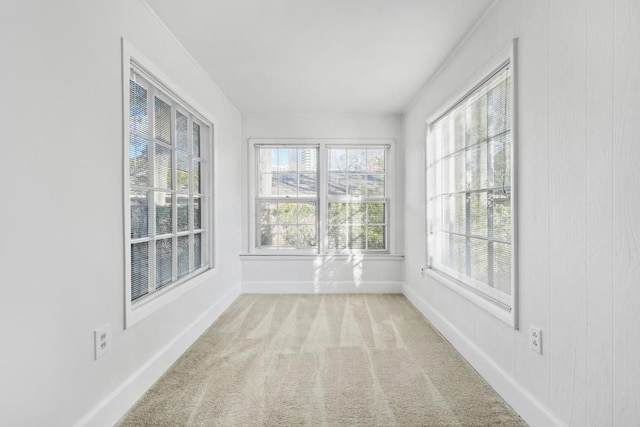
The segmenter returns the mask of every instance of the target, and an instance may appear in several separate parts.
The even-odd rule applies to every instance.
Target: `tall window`
[[[128,199],[125,204],[130,226],[126,236],[130,265],[128,280],[131,301],[137,301],[164,288],[184,281],[209,268],[210,213],[208,209],[211,193],[207,178],[209,171],[209,148],[210,128],[193,110],[182,103],[167,89],[132,63],[129,84],[129,102],[128,139],[125,143],[125,149],[128,154]]]
[[[330,250],[360,249],[365,250],[386,250],[386,170],[386,148],[382,147],[328,147],[329,164],[328,169],[328,246]]]
[[[512,310],[514,299],[513,250],[513,189],[512,168],[513,164],[512,69],[508,63],[498,69],[445,113],[429,124],[428,153],[428,185],[429,259],[431,268],[447,275],[508,312]]]
[[[291,143],[276,141],[258,141],[253,143],[255,159],[255,248],[260,251],[306,253],[352,253],[356,252],[389,253],[389,157],[390,145],[349,141],[339,144],[332,140],[319,142]]]
[[[318,147],[290,146],[266,146],[257,148],[258,168],[258,194],[257,198],[258,222],[257,246],[267,248],[288,248],[301,249],[318,247],[317,225],[318,213]]]

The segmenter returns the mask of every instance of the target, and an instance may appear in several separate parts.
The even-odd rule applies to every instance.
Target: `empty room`
[[[9,427],[124,426],[640,426],[640,138],[640,2],[636,0],[83,0],[0,0],[0,73],[2,152],[0,347],[0,425]]]

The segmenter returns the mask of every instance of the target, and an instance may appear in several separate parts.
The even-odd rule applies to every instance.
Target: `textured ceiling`
[[[147,0],[147,2],[197,61],[243,113],[400,113],[455,46],[491,4],[493,0],[232,0]]]

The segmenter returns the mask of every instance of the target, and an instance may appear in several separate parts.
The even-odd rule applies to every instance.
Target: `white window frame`
[[[395,172],[395,141],[390,139],[297,139],[287,138],[271,139],[253,138],[248,140],[249,220],[248,245],[250,254],[293,256],[300,255],[330,256],[359,254],[366,255],[387,255],[395,253]],[[258,211],[257,206],[257,175],[258,166],[256,152],[256,147],[264,145],[290,147],[318,146],[318,207],[317,218],[318,244],[317,248],[292,249],[284,248],[269,248],[259,247],[257,240]],[[355,249],[339,250],[329,250],[328,245],[328,202],[333,199],[328,194],[328,147],[351,148],[380,147],[386,149],[385,170],[385,182],[386,224],[385,233],[386,249],[360,250]]]
[[[427,247],[426,274],[485,310],[512,327],[518,329],[518,312],[517,229],[517,202],[518,196],[517,177],[518,173],[517,162],[517,137],[518,133],[517,100],[517,65],[516,61],[517,47],[517,38],[497,55],[464,87],[468,88],[450,99],[441,110],[429,117],[426,123],[427,132],[425,153],[426,187],[426,213]],[[434,263],[431,249],[434,244],[433,229],[432,222],[435,216],[434,207],[430,200],[431,195],[435,188],[435,177],[431,165],[432,135],[430,126],[455,108],[505,66],[510,67],[511,89],[511,134],[512,140],[511,155],[511,215],[512,224],[511,237],[511,295],[507,295],[472,279],[457,277],[456,273]]]
[[[123,142],[124,244],[124,283],[125,329],[133,325],[206,281],[218,273],[215,260],[215,224],[214,197],[216,193],[214,177],[215,165],[214,140],[215,132],[214,121],[209,119],[210,115],[154,64],[127,41],[122,38],[123,116]],[[201,205],[202,230],[201,237],[201,267],[176,280],[131,302],[131,242],[130,232],[131,222],[129,152],[130,129],[129,124],[130,101],[129,94],[129,82],[132,69],[153,87],[151,99],[155,96],[172,105],[171,135],[174,143],[176,110],[187,115],[189,122],[200,125],[201,150],[206,150],[206,159],[201,162],[200,191],[205,201]],[[174,194],[173,199],[173,231],[170,235],[174,237],[185,234],[176,230],[176,216],[177,202]],[[172,149],[172,182],[176,181],[176,150]],[[153,134],[153,109],[148,107],[150,133]],[[154,198],[149,198],[149,221],[155,222],[151,206]],[[193,234],[193,217],[192,212],[189,216],[190,225],[188,234]],[[151,282],[154,276],[152,271],[149,278],[151,290],[155,288],[155,284]],[[152,178],[153,156],[150,156],[149,170]],[[173,278],[177,277],[177,266],[173,265]],[[149,140],[149,147],[153,147],[155,140],[152,136]],[[149,238],[150,246],[155,242],[155,238]],[[149,250],[149,258],[155,251]],[[190,256],[190,266],[193,262],[193,256]],[[190,177],[190,199],[192,193]],[[193,135],[189,132],[190,142]],[[177,193],[171,189],[167,192]],[[150,186],[155,186],[151,181]]]

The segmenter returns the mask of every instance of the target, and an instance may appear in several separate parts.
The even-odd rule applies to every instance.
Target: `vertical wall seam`
[[[613,31],[612,37],[611,96],[612,107],[611,112],[611,166],[611,183],[610,200],[611,206],[614,206],[615,198],[614,152],[615,128],[616,124],[615,119],[616,99],[615,86],[616,73],[615,75],[616,55],[616,34],[617,6],[618,1],[614,0],[613,5],[612,27]],[[611,415],[612,425],[615,425],[615,402],[616,388],[615,361],[615,313],[615,267],[615,257],[614,244],[616,225],[616,218],[613,214],[611,227],[612,233],[611,258],[612,268],[610,269],[611,281],[611,355],[611,370],[612,382]]]

